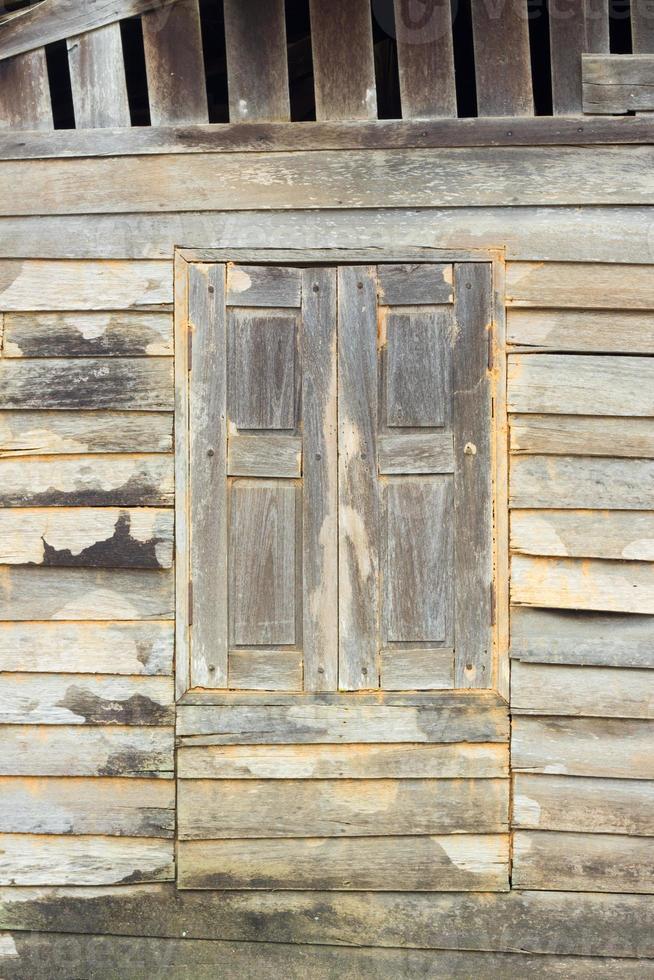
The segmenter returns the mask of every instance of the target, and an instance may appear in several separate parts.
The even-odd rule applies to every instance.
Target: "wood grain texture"
[[[172,779],[174,772],[174,732],[173,728],[133,727],[92,727],[13,725],[0,728],[0,774],[16,776],[78,777],[95,776],[134,778]]]
[[[536,558],[515,556],[511,561],[512,574],[511,597],[513,602],[520,605],[646,614],[654,613],[654,588],[651,565],[647,563],[614,561]]]
[[[650,894],[654,891],[654,874],[652,840],[647,838],[600,834],[541,832],[519,831],[514,836],[513,882],[516,887],[539,888],[553,888],[607,892],[634,892]]]
[[[120,624],[74,623],[0,623],[0,669],[4,671],[87,674],[171,675],[173,666],[173,624],[161,623],[124,623]]]
[[[654,18],[648,4],[642,0],[635,0],[630,6],[632,45],[633,54],[646,54],[654,52]]]
[[[14,130],[51,131],[54,125],[50,97],[50,91],[45,50],[42,46],[27,53],[18,55],[9,59],[0,61],[0,129]]]
[[[401,434],[381,435],[378,440],[378,452],[379,470],[382,475],[441,474],[454,473],[454,456],[452,433],[436,433],[423,435],[419,433],[403,433]]]
[[[452,26],[452,14],[448,3],[438,3],[424,9],[412,0],[395,0],[394,7],[399,78],[403,119],[457,117]]]
[[[450,422],[452,391],[450,343],[453,329],[449,313],[439,314],[432,310],[405,314],[390,312],[384,321],[386,333],[385,365],[386,369],[386,419],[389,427],[441,427]]]
[[[147,13],[141,18],[151,120],[152,126],[185,125],[208,122],[208,111],[199,6],[198,0],[178,0],[173,4]]]
[[[599,667],[546,665],[517,662],[512,665],[512,711],[518,714],[629,718],[654,718],[654,674],[647,670],[625,670]]]
[[[94,835],[140,838],[173,838],[175,826],[175,788],[172,780],[141,779],[92,779],[3,777],[0,782],[3,804],[0,820],[0,833],[8,833],[81,836]]]
[[[534,111],[532,88],[528,22],[525,10],[521,10],[519,5],[507,5],[502,7],[491,8],[481,0],[472,0],[472,22],[473,26],[478,108],[479,116],[510,116],[533,115]]]
[[[382,650],[380,675],[382,689],[390,691],[395,690],[433,690],[454,688],[454,650],[445,648],[409,650],[397,649]]]
[[[654,352],[654,316],[647,312],[558,309],[530,309],[510,308],[507,317],[507,338],[510,344],[539,347],[572,352],[642,354]]]
[[[9,259],[0,262],[0,304],[4,312],[75,310],[120,310],[158,308],[172,303],[172,279],[169,262],[94,262],[26,261]],[[78,186],[78,193],[83,193]]]
[[[227,471],[230,476],[299,479],[302,475],[303,458],[302,439],[296,436],[264,435],[231,436],[228,441],[228,452]],[[309,406],[305,405],[305,414]]]
[[[602,417],[534,415],[513,415],[510,420],[511,452],[515,454],[558,455],[568,456],[577,455],[589,456],[654,458],[654,429],[649,418]]]
[[[298,651],[290,652],[275,650],[238,650],[229,653],[229,688],[237,690],[285,691],[303,691],[303,670],[302,653]]]
[[[573,263],[525,263],[509,263],[507,270],[507,301],[510,306],[524,307],[593,309],[648,310],[654,306],[654,287],[645,267],[634,265],[620,265]]]
[[[549,10],[549,26],[553,111],[555,115],[580,114],[582,110],[582,75],[581,68],[582,54],[588,50],[587,25],[587,14],[585,0],[561,6],[554,4]]]
[[[117,22],[87,33],[67,38],[68,58],[76,128],[86,128],[127,127],[131,125],[120,24]]]
[[[650,54],[638,54],[622,56],[604,54],[599,56],[587,55],[583,57],[583,112],[591,114],[614,114],[630,112],[645,112],[654,110],[654,99],[652,95],[652,86],[654,82],[654,57]]]
[[[646,459],[631,459],[564,456],[546,457],[548,456],[515,456],[511,462],[510,502],[513,508],[530,507],[581,509],[651,510],[654,504],[653,463]]]
[[[333,839],[321,838],[284,840],[276,839],[237,841],[182,841],[178,846],[178,881],[181,888],[279,889],[396,891],[399,886],[408,891],[503,891],[508,889],[508,837],[500,835],[463,835],[449,836]]]
[[[276,0],[272,3],[261,0],[225,0],[224,9],[230,122],[290,121],[290,107],[285,17],[283,0]]]
[[[261,266],[242,264],[235,265],[231,263],[227,266],[226,305],[235,307],[300,308],[302,301],[302,274],[299,269],[281,265]]]
[[[97,453],[168,453],[172,452],[172,415],[157,413],[58,411],[54,413],[46,410],[13,411],[3,410],[0,416],[0,457]]]
[[[452,304],[454,298],[453,291],[453,271],[451,265],[423,264],[390,264],[379,265],[377,272],[380,304],[388,306],[410,306]]]
[[[319,0],[310,0],[311,32],[317,121],[375,119],[377,115],[377,97],[375,79],[371,10],[367,0],[335,0],[327,5]],[[351,56],[356,49],[356,57]]]
[[[99,621],[128,620],[169,620],[174,618],[173,575],[167,571],[64,569],[5,567],[0,569],[0,621],[92,620]]]
[[[172,317],[168,314],[126,313],[29,313],[5,314],[2,353],[6,358],[69,358],[89,356],[112,356],[123,357],[152,355],[165,356],[173,354]]]
[[[622,834],[641,837],[654,834],[654,781],[604,779],[520,774],[515,777],[513,804],[513,826],[518,829],[588,833]]]
[[[654,561],[654,514],[649,512],[609,511],[561,511],[513,510],[511,517],[511,549],[517,554],[564,557],[598,558],[643,561]]]
[[[130,838],[55,836],[37,836],[25,834],[1,834],[0,839],[0,882],[24,886],[59,885],[103,885],[149,881],[168,881],[174,878],[173,841]]]
[[[255,316],[250,312],[230,311],[228,318],[228,357],[229,395],[228,407],[230,420],[241,430],[271,429],[292,430],[296,424],[296,341],[297,324],[294,316],[263,313]]]

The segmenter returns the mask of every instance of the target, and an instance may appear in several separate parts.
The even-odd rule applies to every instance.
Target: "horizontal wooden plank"
[[[145,261],[141,262],[103,262],[85,261],[73,262],[5,259],[0,262],[0,307],[5,313],[14,311],[105,310],[125,310],[154,308],[171,305],[173,298],[172,264],[168,262]]]
[[[130,838],[55,836],[40,836],[25,834],[1,834],[0,839],[0,882],[22,886],[37,885],[83,885],[92,886],[149,881],[165,881],[174,879],[173,841]]]
[[[541,413],[548,414],[647,417],[654,415],[654,358],[592,356],[545,354],[518,354],[508,358],[508,384],[507,403],[509,412]]]
[[[0,457],[36,455],[51,455],[93,453],[136,453],[172,452],[173,414],[117,412],[33,411],[1,411],[0,416]]]
[[[110,359],[60,359],[35,360],[0,360],[0,409],[118,409],[162,411],[172,411],[174,390],[172,361],[168,358]]]
[[[511,709],[516,714],[631,718],[654,719],[654,674],[647,670],[533,664],[516,661],[512,666]]]
[[[501,778],[508,773],[508,747],[500,745],[466,744],[444,745],[352,745],[234,746],[181,747],[178,752],[178,778],[185,779],[406,779],[412,778],[461,779]]]
[[[0,788],[3,804],[0,814],[0,833],[60,835],[100,835],[128,837],[173,838],[175,829],[175,788],[173,780],[139,779],[109,779],[6,777],[0,779]]]
[[[90,567],[155,569],[172,567],[174,520],[171,510],[150,508],[134,509],[72,508],[68,510],[45,508],[32,510],[0,509],[0,564],[22,565],[29,564],[53,567]]]
[[[648,561],[654,561],[654,513],[633,511],[591,511],[513,510],[511,517],[511,549],[518,554],[563,557],[580,557]]]
[[[454,649],[439,648],[430,650],[390,649],[382,651],[380,663],[381,688],[387,691],[400,690],[431,690],[454,688]]]
[[[654,110],[654,54],[610,55],[582,54],[583,96],[583,112],[590,114],[618,114],[630,112],[645,112]]]
[[[654,428],[650,419],[538,415],[512,415],[510,420],[511,452],[517,454],[573,455],[654,458]]]
[[[438,433],[425,435],[420,433],[409,433],[400,435],[383,435],[378,439],[379,472],[386,475],[399,474],[454,473],[454,457],[453,438],[451,433]]]
[[[228,265],[226,287],[226,305],[240,307],[299,308],[301,301],[301,274],[299,269],[286,267],[242,265]]]
[[[220,180],[216,180],[216,162],[211,155],[173,155],[69,159],[0,162],[0,215],[89,214],[168,211],[374,207],[438,207],[511,205],[560,205],[649,204],[654,190],[652,167],[654,152],[650,146],[606,147],[533,147],[344,151],[258,153],[230,153],[220,161]],[[531,275],[530,294],[543,276],[533,279],[534,270],[509,270],[510,296],[524,304],[525,272]],[[0,290],[0,300],[8,296],[16,303],[26,279],[20,274],[21,284]],[[121,284],[123,293],[128,294],[123,269],[104,273]],[[160,270],[152,269],[155,276],[149,292],[159,297]],[[5,264],[0,269],[0,285],[9,273]],[[595,275],[596,282],[607,282],[600,269]],[[570,273],[576,285],[583,269]],[[614,180],[616,168],[624,175],[621,181]],[[621,284],[632,281],[628,271]],[[631,295],[632,306],[638,298],[638,293]],[[547,181],[535,179],[546,172]],[[142,292],[137,301],[144,305]]]
[[[551,262],[547,263],[517,263],[508,263],[506,285],[508,305],[523,307],[630,310],[628,309],[654,309],[654,285],[648,269],[643,266],[623,264],[619,265]]]
[[[511,598],[514,603],[520,605],[570,609],[649,614],[654,613],[654,583],[651,564],[587,559],[583,560],[538,558],[514,556],[511,562]]]
[[[645,312],[563,309],[524,309],[513,307],[507,311],[507,341],[511,344],[571,352],[642,353],[654,353],[654,314]],[[577,242],[577,259],[581,260],[584,244]],[[636,261],[636,259],[621,253],[620,261]]]
[[[134,356],[165,356],[173,354],[172,316],[166,313],[108,312],[104,313],[25,313],[5,314],[4,324],[3,357],[12,358]]]
[[[340,780],[336,786],[332,780],[187,780],[180,781],[178,792],[178,837],[183,840],[250,838],[356,837],[436,834],[499,833],[508,831],[509,780],[422,780],[408,779]]]
[[[531,662],[626,667],[654,667],[654,617],[648,616],[609,614],[514,607],[511,613],[511,658]]]
[[[172,675],[174,636],[173,623],[0,623],[0,671],[85,674]]]
[[[650,838],[596,834],[518,831],[514,835],[513,862],[513,886],[520,888],[556,888],[589,891],[653,893],[654,889],[654,849]]]
[[[451,695],[440,693],[437,698],[430,696],[430,702],[422,705],[363,704],[359,703],[339,704],[303,703],[303,699],[296,699],[291,712],[285,705],[223,705],[218,711],[215,706],[179,705],[177,710],[178,734],[183,737],[197,736],[210,744],[227,744],[378,743],[473,742],[501,742],[506,740],[508,728],[507,708],[483,696]]]
[[[569,718],[516,716],[513,721],[512,738],[512,765],[515,771],[576,776],[607,777],[630,779],[654,779],[654,755],[651,751],[651,742],[654,731],[654,726],[646,721],[599,718]]]
[[[0,699],[0,724],[69,725],[94,725],[151,726],[170,725],[174,722],[173,680],[165,677],[146,677],[134,678],[75,675],[34,674],[4,674]]]
[[[654,835],[654,782],[629,779],[605,779],[526,774],[518,774],[514,780],[513,809],[513,826],[518,829],[617,834],[640,836]]]
[[[172,573],[164,571],[118,570],[54,569],[6,567],[0,569],[0,621],[59,620],[168,620],[174,618],[174,583]]]
[[[577,457],[518,456],[511,460],[510,503],[512,508],[540,508],[646,510],[654,509],[654,464],[651,460]]]
[[[174,498],[174,469],[172,457],[160,455],[110,456],[88,456],[78,457],[33,457],[20,461],[10,458],[0,459],[0,506],[10,507],[77,506],[104,507],[149,507],[172,506]]]
[[[302,472],[302,441],[300,437],[271,435],[255,436],[233,436],[228,439],[228,474],[234,476],[261,477],[271,477],[292,479],[299,478]]]
[[[303,691],[303,663],[301,651],[293,652],[274,650],[237,650],[230,652],[228,659],[228,687],[239,690],[279,691]]]
[[[0,775],[64,777],[103,776],[172,778],[174,769],[174,729],[147,727],[142,728],[49,726],[11,725],[0,728]]]
[[[330,838],[202,841],[182,841],[178,846],[178,883],[181,888],[216,889],[271,889],[406,891],[502,891],[508,889],[508,835],[458,835],[421,837],[374,837],[335,839]]]
[[[411,265],[383,264],[378,267],[378,292],[380,306],[402,306],[452,304],[454,298],[453,291],[453,270],[451,265]]]

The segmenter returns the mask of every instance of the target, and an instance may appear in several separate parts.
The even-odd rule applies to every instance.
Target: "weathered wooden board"
[[[525,774],[515,776],[512,812],[513,826],[518,829],[618,834],[641,836],[654,835],[654,782],[629,779],[604,779]]]
[[[395,690],[427,690],[448,689],[454,687],[454,650],[442,648],[424,650],[397,649],[382,650],[380,661],[380,677],[382,689],[390,691]]]
[[[300,437],[272,435],[259,436],[253,435],[229,437],[227,471],[232,476],[297,479],[302,476],[302,441]]]
[[[516,454],[575,455],[594,456],[654,458],[654,428],[650,419],[640,418],[618,418],[572,416],[513,415],[510,420],[511,452]]]
[[[508,747],[490,744],[412,745],[358,745],[309,746],[305,745],[283,746],[235,746],[181,747],[178,753],[178,778],[183,779],[404,779],[463,779],[500,778],[508,774]]]
[[[508,835],[459,835],[420,837],[369,837],[334,839],[330,838],[202,841],[182,841],[178,846],[178,881],[181,888],[218,889],[359,890],[382,891],[501,891],[508,890]]]
[[[508,410],[514,412],[574,415],[633,416],[654,416],[654,359],[639,357],[618,357],[547,354],[518,354],[508,356]]]
[[[507,265],[507,301],[510,306],[524,307],[628,310],[633,309],[651,310],[654,306],[654,284],[647,268],[639,265],[619,265],[551,262],[547,263],[515,262]]]
[[[646,54],[654,51],[654,21],[647,3],[636,0],[630,6],[630,12],[632,47],[634,54]]]
[[[136,310],[169,306],[172,302],[172,270],[169,262],[108,262],[83,261],[75,262],[6,259],[0,262],[0,306],[4,312],[22,311],[113,310]],[[83,193],[78,186],[78,194]]]
[[[240,263],[237,265],[231,264],[227,267],[226,286],[226,305],[250,308],[260,307],[285,309],[290,308],[299,308],[302,302],[302,274],[299,269],[286,266],[249,265]]]
[[[423,265],[419,264],[383,264],[378,267],[377,273],[379,301],[382,306],[410,306],[451,304],[454,298],[453,271],[451,264],[438,265],[434,264]]]
[[[120,24],[113,23],[93,31],[67,38],[67,49],[76,127],[80,129],[88,128],[127,127],[131,125]]]
[[[290,121],[290,108],[285,14],[283,0],[227,0],[224,4],[225,34],[229,96],[229,115],[232,122]],[[265,43],[261,43],[263,30],[265,33]]]
[[[173,423],[172,414],[151,413],[114,412],[42,411],[3,410],[0,414],[0,457],[19,457],[33,455],[50,455],[96,453],[172,453],[172,437]]]
[[[238,429],[253,430],[262,429],[293,430],[296,423],[296,342],[297,324],[295,315],[253,314],[249,312],[234,311],[229,315],[227,348],[228,354],[229,396],[228,407],[230,419]]]
[[[125,837],[173,838],[175,828],[175,789],[173,780],[141,779],[93,779],[2,777],[0,783],[3,805],[0,814],[0,833],[63,835],[103,835]]]
[[[27,53],[0,62],[0,129],[19,130],[46,131],[54,129],[45,48],[41,47]]]
[[[513,508],[541,508],[650,510],[654,508],[654,464],[651,460],[608,458],[578,457],[516,456],[511,461],[510,503]]]
[[[400,474],[429,474],[454,472],[454,451],[452,433],[436,433],[425,435],[418,433],[404,433],[400,435],[382,435],[378,440],[378,457],[380,473],[385,475]]]
[[[301,652],[288,652],[276,650],[240,650],[229,653],[228,688],[238,690],[279,691],[303,691],[303,661]]]
[[[0,775],[81,777],[88,776],[145,777],[171,779],[174,772],[174,729],[148,727],[86,727],[11,725],[0,728]]]
[[[654,315],[646,312],[594,310],[552,309],[524,309],[513,307],[507,311],[507,339],[510,344],[574,352],[638,353],[654,353]],[[583,242],[577,242],[576,255],[579,259],[583,252]],[[631,256],[628,260],[623,253],[621,257],[628,261],[635,261]],[[624,302],[628,304],[629,300],[625,295]]]
[[[650,54],[618,55],[593,55],[587,54],[582,57],[583,81],[583,112],[590,114],[617,114],[631,112],[645,112],[654,110],[654,98],[652,91],[654,84],[654,56]]]
[[[128,311],[121,313],[5,313],[2,352],[4,357],[68,358],[89,356],[94,357],[113,356],[124,357],[150,355],[173,355],[172,315],[163,313],[141,313]]]
[[[151,881],[165,881],[174,879],[173,841],[87,836],[40,836],[25,834],[1,834],[0,839],[0,882],[22,886],[39,885],[102,885]]]
[[[644,616],[562,611],[514,607],[511,613],[511,657],[528,662],[627,667],[654,667],[654,617]]]
[[[319,0],[310,0],[311,35],[317,120],[363,120],[376,119],[377,105],[371,10],[367,0],[333,0],[327,6]],[[356,57],[351,56],[356,49]]]
[[[177,711],[179,736],[196,736],[209,744],[253,744],[449,742],[501,742],[507,739],[507,711],[494,697],[441,694],[428,704],[413,706],[399,704],[356,704],[346,705],[305,703],[299,698],[291,708],[274,704],[249,707],[245,704],[223,707],[220,712],[209,706],[179,705]]]
[[[156,726],[173,724],[174,718],[172,679],[161,677],[143,677],[135,678],[22,673],[4,675],[0,699],[0,724],[84,725],[113,724],[125,726]]]
[[[514,834],[513,861],[513,886],[520,888],[553,888],[588,891],[654,893],[654,852],[651,839],[618,835],[520,831]]]
[[[8,621],[83,620],[169,620],[174,618],[173,575],[168,571],[121,570],[53,569],[6,567],[0,569],[0,620]]]
[[[654,512],[627,511],[571,510],[566,511],[526,510],[513,510],[511,517],[511,550],[518,554],[563,557],[599,558],[644,561],[654,561]]]
[[[654,728],[651,723],[646,721],[599,718],[546,718],[517,716],[513,719],[512,740],[512,765],[515,771],[576,776],[607,777],[634,779],[654,779],[654,755],[651,751],[651,741]]]
[[[554,4],[549,10],[550,49],[553,111],[555,115],[580,114],[582,107],[582,80],[581,63],[582,53],[591,49],[587,45],[587,13],[585,0],[569,5],[563,10]]]
[[[492,7],[479,0],[472,0],[472,23],[473,27],[478,110],[480,116],[512,116],[533,115],[534,109],[532,90],[528,21],[517,5]]]
[[[511,711],[520,714],[630,718],[654,719],[654,674],[647,670],[606,668],[600,667],[545,665],[515,661],[512,667]]]
[[[512,560],[511,598],[514,603],[521,605],[571,609],[654,614],[654,584],[651,565],[644,563],[621,562],[590,559],[583,560],[536,558],[515,556]]]
[[[173,666],[173,625],[165,623],[124,623],[120,624],[74,623],[40,623],[0,623],[0,670],[19,672],[87,674],[171,675]]]
[[[151,124],[154,126],[167,125],[185,125],[208,122],[208,111],[199,4],[199,0],[178,0],[174,5],[158,4],[141,18]]]
[[[183,840],[207,840],[245,838],[356,837],[438,834],[497,833],[508,831],[509,780],[396,780],[384,778],[364,781],[334,780],[182,780],[178,790],[178,837]]]
[[[395,0],[394,7],[399,79],[403,119],[457,117],[457,109],[451,11],[447,4],[435,4],[416,17],[414,8],[409,0]]]

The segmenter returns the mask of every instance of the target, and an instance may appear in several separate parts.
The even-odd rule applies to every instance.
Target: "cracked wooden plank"
[[[654,893],[654,863],[651,839],[617,835],[519,831],[514,836],[513,884],[519,888],[555,888],[584,891]]]
[[[513,825],[516,829],[613,834],[636,836],[654,836],[654,782],[645,780],[584,778],[553,775],[517,774],[514,781],[513,812]]]
[[[654,672],[647,670],[604,668],[606,667],[544,665],[515,661],[512,666],[511,708],[514,714],[650,719],[654,718]]]
[[[37,455],[62,455],[92,453],[173,453],[173,413],[96,412],[29,410],[3,410],[0,414],[0,457],[17,457]]]
[[[643,418],[534,415],[511,415],[510,422],[511,452],[515,454],[543,455],[654,458],[654,429],[650,418]]]
[[[518,605],[613,612],[653,614],[654,610],[654,583],[651,564],[643,562],[631,562],[589,559],[560,559],[513,556],[511,563],[511,600]]]
[[[647,459],[630,459],[575,456],[536,456],[513,456],[511,461],[510,502],[512,508],[581,509],[606,510],[654,510],[654,462]]]
[[[582,56],[583,86],[583,112],[589,114],[604,114],[608,115],[631,112],[646,112],[654,110],[654,54],[614,55],[587,55]]]
[[[171,263],[161,261],[127,262],[117,261],[57,261],[5,259],[0,262],[0,305],[4,312],[64,311],[123,310],[148,310],[171,306],[173,299],[173,283]],[[84,193],[78,186],[77,195]]]
[[[639,561],[654,561],[654,513],[621,511],[583,511],[513,510],[511,516],[511,528],[510,545],[514,553],[539,556],[597,558]]]

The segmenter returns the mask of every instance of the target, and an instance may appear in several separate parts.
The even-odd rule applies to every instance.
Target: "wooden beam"
[[[488,3],[483,0],[471,0],[474,41],[478,110],[480,116],[509,116],[534,115],[527,10],[527,2],[497,5]]]
[[[590,114],[615,114],[631,112],[648,112],[654,110],[654,54],[642,54],[638,55],[587,55],[583,57],[583,112]]]
[[[369,120],[377,117],[377,101],[372,33],[371,8],[369,0],[310,0],[311,29],[316,103],[316,114],[318,121],[335,120]]]
[[[290,121],[290,103],[284,0],[224,0],[224,10],[230,121],[234,123],[268,121]]]
[[[94,129],[112,127],[130,127],[130,117],[120,25],[117,23],[68,39],[67,46],[76,127]]]

